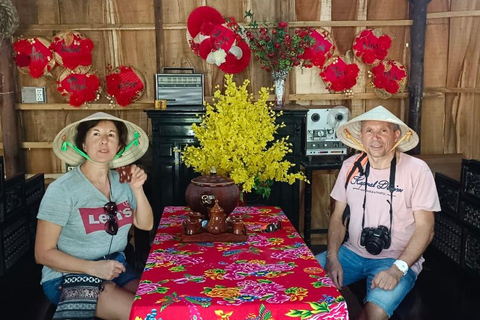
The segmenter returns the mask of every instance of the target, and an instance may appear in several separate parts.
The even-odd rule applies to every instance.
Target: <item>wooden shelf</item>
[[[97,111],[102,110],[123,111],[140,110],[149,109],[153,109],[154,105],[153,101],[150,102],[146,102],[136,103],[132,104],[127,107],[123,107],[119,106],[112,107],[112,105],[105,103],[94,104],[90,104],[85,106],[78,107],[73,107],[66,103],[56,103],[34,104],[30,104],[20,103],[16,104],[16,110],[31,110],[35,111],[48,110],[55,110],[76,111],[95,110]]]

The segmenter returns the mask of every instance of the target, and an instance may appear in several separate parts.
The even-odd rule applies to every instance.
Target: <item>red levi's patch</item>
[[[85,228],[86,234],[88,234],[96,231],[100,231],[104,232],[104,226],[108,219],[108,214],[104,210],[103,206],[96,208],[80,208],[79,211]],[[118,212],[116,216],[118,223],[119,228],[125,225],[133,223],[133,210],[130,205],[127,201],[122,203],[117,203]]]

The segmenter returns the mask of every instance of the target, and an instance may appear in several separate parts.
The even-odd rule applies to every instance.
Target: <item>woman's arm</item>
[[[153,212],[150,204],[147,198],[143,189],[143,185],[147,179],[147,175],[144,170],[140,168],[135,165],[132,165],[131,170],[131,179],[130,183],[129,183],[136,201],[137,205],[134,216],[134,224],[138,229],[150,231],[153,227]]]
[[[125,271],[123,264],[117,261],[111,260],[92,261],[80,259],[65,253],[57,249],[57,243],[63,227],[44,220],[38,220],[35,244],[35,258],[37,263],[47,266],[59,272],[68,273],[81,273],[93,275],[103,279],[110,280],[116,278],[120,273]]]

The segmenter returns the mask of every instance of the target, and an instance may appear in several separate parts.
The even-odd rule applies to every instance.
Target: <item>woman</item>
[[[132,165],[128,183],[120,183],[118,172],[110,169],[131,164],[142,156],[148,148],[148,137],[142,129],[132,123],[105,113],[96,113],[65,127],[54,139],[54,153],[68,164],[77,166],[52,183],[46,191],[39,208],[35,250],[35,257],[38,263],[44,265],[41,282],[46,296],[55,304],[59,303],[64,276],[68,274],[85,274],[105,280],[99,293],[96,307],[95,316],[106,319],[128,319],[131,306],[140,279],[126,263],[123,251],[127,244],[128,233],[132,223],[138,228],[144,230],[151,230],[153,226],[153,212],[142,187],[148,176],[140,167]]]

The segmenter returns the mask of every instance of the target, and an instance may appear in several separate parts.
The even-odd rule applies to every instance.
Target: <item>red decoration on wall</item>
[[[44,38],[36,37],[38,38],[20,39],[14,43],[13,47],[15,54],[15,61],[20,72],[24,74],[29,74],[34,78],[38,78],[51,71],[55,66],[55,62],[52,53],[49,49],[50,42]]]
[[[360,71],[358,66],[354,63],[347,63],[341,56],[337,56],[330,59],[326,62],[324,67],[320,74],[321,77],[325,84],[327,89],[332,91],[339,92],[344,92],[351,89],[356,83],[356,79]]]
[[[145,81],[142,75],[132,67],[126,66],[120,66],[109,73],[106,77],[107,94],[110,101],[124,107],[139,99],[143,95],[145,88]]]
[[[50,48],[53,52],[55,60],[59,65],[72,70],[80,66],[90,66],[92,62],[92,53],[94,46],[93,42],[78,32],[74,31],[64,31],[57,34],[52,41]]]
[[[389,37],[391,36],[385,35],[378,29],[366,29],[357,34],[355,39],[352,48],[355,55],[358,59],[366,64],[370,65],[378,62],[386,57],[391,46],[392,39]]]
[[[331,35],[328,31],[322,28],[320,28],[311,32],[310,35],[315,41],[314,46],[304,49],[304,54],[299,56],[300,59],[309,60],[311,61],[312,65],[304,65],[305,67],[309,67],[316,66],[322,69],[326,61],[332,57],[336,48],[333,37]]]
[[[74,70],[65,69],[59,76],[57,80],[57,89],[61,95],[67,98],[70,105],[75,107],[79,107],[83,104],[97,100],[101,91],[99,78],[94,74],[88,71],[88,68],[79,67]]]
[[[382,61],[377,65],[372,67],[371,72],[373,79],[373,85],[378,96],[382,98],[389,98],[393,94],[397,93],[401,91],[405,88],[407,74],[404,66],[399,62],[395,60],[390,59]]]
[[[201,6],[193,10],[190,14],[187,21],[187,40],[192,51],[203,59],[208,63],[217,65],[223,72],[233,74],[241,72],[249,65],[251,54],[249,46],[241,36],[235,33],[238,27],[236,21],[232,18],[225,20],[217,10],[208,6]]]

